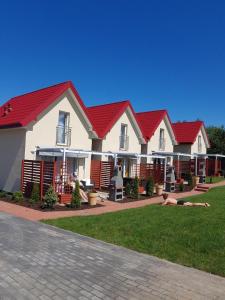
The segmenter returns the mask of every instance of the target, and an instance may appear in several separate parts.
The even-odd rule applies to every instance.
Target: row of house
[[[23,160],[67,161],[71,173],[76,173],[80,179],[94,178],[93,162],[118,163],[123,164],[123,175],[129,177],[138,163],[153,163],[160,164],[165,163],[172,164],[176,154],[184,154],[184,157],[190,157],[197,154],[205,156],[209,147],[209,142],[203,121],[172,123],[166,110],[142,112],[135,112],[129,100],[90,107],[86,106],[79,95],[72,82],[68,81],[12,98],[0,107],[0,189],[8,191],[15,191],[20,189],[21,179],[21,164]]]

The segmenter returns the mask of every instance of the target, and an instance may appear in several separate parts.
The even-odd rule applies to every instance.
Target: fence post
[[[54,161],[53,164],[53,172],[52,185],[55,192],[56,192],[55,182],[56,180],[56,161]]]
[[[43,173],[44,165],[44,161],[41,161],[40,164],[40,199],[42,202],[43,192]]]

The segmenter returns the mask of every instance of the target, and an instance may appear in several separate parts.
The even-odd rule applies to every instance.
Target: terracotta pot
[[[91,206],[95,206],[97,203],[98,193],[94,192],[90,192],[88,195],[88,201],[90,205]]]
[[[200,178],[199,176],[194,176],[194,184],[197,185],[199,184]]]
[[[159,197],[160,196],[163,194],[163,185],[157,185],[156,188],[156,193]]]

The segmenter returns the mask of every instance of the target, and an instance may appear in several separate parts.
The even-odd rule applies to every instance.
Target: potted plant
[[[194,186],[198,185],[200,180],[200,177],[198,176],[194,176],[193,178],[194,182]]]
[[[90,206],[95,206],[97,203],[98,196],[98,192],[94,190],[93,190],[89,192],[88,195],[88,201]]]
[[[156,193],[159,197],[160,196],[163,194],[163,184],[156,184]]]

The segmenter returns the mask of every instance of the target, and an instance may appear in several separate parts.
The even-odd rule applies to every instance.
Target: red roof
[[[194,143],[199,132],[202,126],[204,126],[204,123],[201,121],[196,121],[192,122],[181,122],[173,123],[173,127],[178,143],[182,144],[185,143],[193,144]]]
[[[168,110],[159,110],[155,111],[141,112],[136,113],[137,120],[138,119],[142,129],[143,134],[147,140],[150,140],[153,135],[161,122],[164,118],[166,116],[168,116],[169,122],[170,120],[167,111]]]
[[[133,113],[135,120],[136,118],[135,113],[133,109],[129,100],[126,100],[121,102],[117,102],[101,105],[89,107],[87,107],[87,111],[89,118],[93,125],[94,129],[97,133],[99,137],[100,138],[104,138],[107,133],[109,132],[116,122],[125,111],[128,107],[130,108]],[[137,122],[138,124],[138,120],[136,120]]]
[[[7,102],[0,108],[0,128],[15,127],[27,126],[30,122],[35,121],[39,114],[42,112],[69,88],[72,90],[78,101],[85,112],[86,108],[83,102],[71,81],[66,82],[62,83],[35,91],[19,96],[12,98]]]

